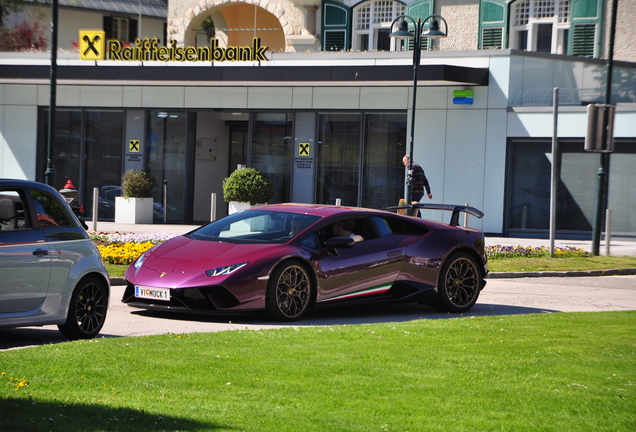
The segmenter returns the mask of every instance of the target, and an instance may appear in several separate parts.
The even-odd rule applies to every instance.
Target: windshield
[[[313,224],[322,217],[289,212],[258,210],[250,210],[233,214],[213,222],[189,234],[189,237],[197,240],[220,241],[231,243],[256,243],[261,244],[284,243],[296,236],[308,226]]]

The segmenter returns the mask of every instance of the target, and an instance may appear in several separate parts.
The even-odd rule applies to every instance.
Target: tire
[[[87,339],[94,338],[101,330],[105,322],[108,304],[108,294],[105,283],[94,277],[88,277],[81,280],[74,291],[69,305],[67,319],[65,323],[57,326],[61,333],[69,339]]]
[[[311,308],[315,295],[313,284],[308,272],[302,264],[296,261],[289,261],[277,267],[269,278],[266,296],[266,313],[270,319],[278,321],[293,321],[299,319]]]
[[[482,275],[474,258],[470,255],[466,253],[460,252],[450,256],[444,264],[439,277],[437,302],[432,306],[439,311],[460,313],[465,312],[471,309],[477,300],[482,286]]]

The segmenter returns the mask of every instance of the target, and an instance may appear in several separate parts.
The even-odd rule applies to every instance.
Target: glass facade
[[[382,208],[396,204],[404,192],[404,168],[401,160],[405,152],[406,130],[406,113],[320,113],[319,118],[316,190],[316,203],[333,204],[339,197],[342,205]]]
[[[124,110],[105,111],[89,110],[71,110],[57,109],[56,114],[56,126],[52,160],[55,173],[53,187],[57,190],[63,189],[69,179],[79,192],[78,203],[84,207],[86,217],[92,218],[93,198],[93,189],[98,188],[99,192],[98,215],[100,219],[110,220],[114,219],[114,197],[121,195],[121,184],[123,152],[122,144],[124,135]],[[48,110],[44,109],[40,111],[43,121],[40,135],[39,158],[39,166],[46,167],[46,144],[48,140]],[[37,172],[37,180],[44,181],[42,169]]]
[[[293,113],[255,113],[253,118],[252,133],[251,162],[250,166],[268,174],[269,179],[274,183],[275,196],[270,203],[289,202],[291,189],[290,178],[293,155]]]
[[[551,169],[552,163],[551,140],[545,139],[523,140],[512,139],[509,144],[507,217],[505,234],[509,236],[521,236],[539,233],[547,234],[549,229],[550,211]],[[559,145],[561,162],[557,193],[556,228],[558,232],[587,237],[591,235],[596,206],[597,186],[597,175],[600,164],[600,154],[585,152],[583,148],[583,140],[560,140]],[[609,194],[609,203],[608,208],[612,209],[612,233],[632,233],[636,228],[635,213],[636,191],[627,185],[636,184],[636,171],[628,169],[636,163],[636,142],[618,141],[610,157]]]
[[[163,221],[164,214],[163,203],[163,185],[165,180],[167,189],[167,223],[183,223],[185,218],[186,199],[188,150],[187,145],[187,114],[183,111],[150,111],[148,117],[147,164],[147,172],[155,177],[159,186],[153,192],[154,206],[153,217],[154,221]]]
[[[402,113],[379,113],[365,115],[364,129],[365,133],[364,147],[362,168],[363,170],[361,206],[372,208],[384,208],[390,206],[397,205],[399,200],[404,194],[405,170],[402,162],[402,158],[406,152],[406,140],[407,122],[406,115]]]
[[[362,114],[336,113],[320,113],[318,123],[317,174],[316,182],[316,202],[323,204],[335,204],[337,199],[341,199],[341,204],[347,206],[358,206],[358,186],[360,182],[360,154],[362,130],[361,126]]]

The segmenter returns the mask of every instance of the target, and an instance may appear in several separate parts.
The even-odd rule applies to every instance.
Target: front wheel
[[[302,264],[294,261],[290,261],[276,268],[270,277],[268,284],[266,296],[266,313],[272,319],[279,321],[290,321],[297,320],[308,311],[313,300],[314,292],[311,280],[307,271]]]
[[[66,322],[58,327],[61,333],[69,339],[89,339],[94,337],[99,333],[105,322],[108,304],[108,295],[105,282],[93,277],[89,277],[82,280],[78,285],[72,295]]]
[[[446,312],[465,312],[472,308],[478,298],[482,285],[482,277],[474,258],[469,254],[460,252],[450,256],[443,266],[439,278],[437,302],[433,305],[435,309]]]

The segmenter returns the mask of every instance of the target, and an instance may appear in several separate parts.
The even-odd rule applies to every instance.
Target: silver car
[[[109,277],[98,250],[62,196],[53,188],[37,182],[7,179],[0,179],[0,328],[57,324],[62,334],[69,339],[82,339],[96,337],[105,323],[110,293]]]

